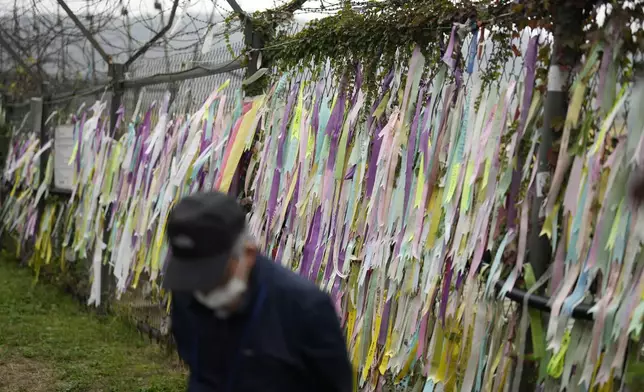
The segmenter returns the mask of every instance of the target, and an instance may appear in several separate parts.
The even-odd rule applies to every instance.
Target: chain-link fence
[[[176,114],[188,114],[195,110],[213,90],[228,80],[231,84],[222,92],[231,96],[240,91],[245,71],[242,67],[234,65],[244,50],[242,42],[232,44],[232,54],[229,48],[221,46],[206,54],[194,53],[136,62],[124,79],[130,86],[123,91],[124,121],[137,121],[132,117],[137,107],[143,113],[155,102],[160,103],[168,92],[171,97],[170,112]],[[154,295],[153,282],[144,274],[138,287],[127,291],[119,300],[112,302],[114,309],[132,319],[140,329],[160,339],[164,339],[168,332],[166,303]],[[53,138],[54,124],[67,124],[80,107],[89,107],[99,100],[105,100],[115,86],[108,84],[74,92],[64,93],[45,101],[45,120],[50,119],[51,124],[45,127],[46,138]],[[528,28],[513,37],[508,44],[518,49],[501,65],[499,77],[492,81],[493,88],[498,92],[510,83],[520,84],[525,77],[524,56],[531,38],[542,33]],[[476,47],[476,53],[463,80],[466,92],[476,85],[480,87],[482,71],[488,69],[490,59],[499,49],[499,43],[485,37],[482,42],[471,42],[481,38],[468,35],[460,44],[460,55],[466,59],[470,58],[472,47]],[[291,73],[286,79],[285,91],[290,91],[305,82],[305,96],[311,97],[320,82],[322,86],[322,94],[331,98],[338,86],[338,77],[328,62],[316,76],[311,68],[305,68]],[[74,266],[60,274],[53,265],[50,277],[60,281],[84,302],[90,293],[89,260],[80,261],[69,260],[68,266]],[[39,127],[30,115],[31,106],[27,103],[7,105],[7,121],[13,128],[14,132],[26,133]],[[520,102],[521,94],[513,94],[508,112],[516,111]],[[512,301],[505,301],[506,315],[517,306]],[[64,204],[65,194],[52,198],[52,202]],[[55,250],[54,258],[65,258],[60,248]],[[408,71],[407,64],[399,64],[401,75]],[[209,75],[193,78],[195,69]],[[297,33],[299,26],[288,28],[291,34]],[[547,46],[549,37],[545,35],[539,38]],[[230,110],[234,100],[227,100],[226,110]],[[170,80],[159,83],[154,82],[159,79]],[[218,72],[222,68],[226,68],[226,72]],[[55,231],[54,236],[61,235]]]
[[[166,95],[170,96],[169,112],[173,115],[183,115],[193,113],[216,88],[228,83],[221,93],[231,97],[242,93],[241,89],[246,70],[241,64],[244,48],[244,43],[238,40],[229,46],[221,45],[204,54],[198,51],[154,59],[144,59],[135,63],[124,76],[125,89],[121,93],[122,118],[125,123],[140,122],[142,117],[155,104],[160,105]],[[97,101],[110,101],[116,85],[112,83],[51,95],[40,105],[35,100],[20,103],[4,102],[6,124],[9,134],[5,136],[8,147],[11,135],[19,139],[20,135],[41,134],[43,145],[53,139],[56,126],[77,120]],[[152,283],[144,276],[141,285],[136,289],[130,290],[117,301],[113,301],[112,286],[107,288],[106,298],[111,309],[130,320],[143,332],[160,341],[165,341],[167,337],[167,308],[159,298],[152,297]],[[60,264],[45,266],[39,271],[39,275],[59,284],[82,303],[86,303],[89,296],[91,277],[89,273],[91,266],[90,260],[76,260],[68,257],[60,246],[62,242],[62,217],[66,212],[69,192],[51,189],[50,197],[42,203],[61,206],[54,235],[57,246],[53,251],[53,259],[58,260],[68,258],[65,269],[61,271]],[[3,246],[13,252],[26,264],[33,255],[33,242],[26,249],[15,246],[6,237]],[[39,116],[34,116],[34,106],[38,110],[44,109],[42,123]],[[230,111],[236,100],[228,99],[225,110]],[[105,121],[121,113],[109,113]],[[19,243],[22,236],[14,234],[13,239]],[[2,230],[5,237],[11,234],[9,230]],[[5,184],[7,193],[11,188],[11,184]],[[137,109],[139,118],[133,118]],[[106,275],[110,274],[107,266]]]

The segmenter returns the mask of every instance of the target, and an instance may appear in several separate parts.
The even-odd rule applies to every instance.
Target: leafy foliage
[[[340,11],[336,15],[315,21],[302,31],[292,36],[276,36],[273,47],[267,46],[267,50],[280,70],[286,70],[305,65],[322,63],[329,59],[336,70],[359,63],[363,65],[365,83],[369,86],[377,77],[377,69],[389,69],[396,60],[405,62],[411,51],[402,50],[418,44],[428,59],[434,63],[439,60],[454,23],[469,24],[475,21],[488,20],[504,32],[495,34],[495,39],[505,40],[515,21],[526,18],[526,13],[543,13],[543,7],[522,8],[516,12],[510,2],[484,1],[455,3],[449,0],[422,0],[411,2],[390,1],[370,3],[360,12],[348,7]],[[538,22],[547,26],[548,20],[542,20]]]
[[[371,93],[376,89],[379,71],[389,69],[396,63],[406,63],[412,51],[406,49],[419,44],[430,64],[436,64],[443,53],[454,23],[469,24],[478,23],[472,27],[494,26],[490,38],[496,45],[487,67],[482,76],[484,85],[497,79],[504,63],[517,50],[508,43],[516,33],[527,27],[540,28],[554,32],[557,25],[562,38],[554,55],[574,57],[589,38],[601,31],[596,22],[598,6],[603,3],[610,3],[613,9],[621,10],[611,17],[620,18],[627,38],[624,50],[633,53],[644,44],[644,33],[641,29],[630,32],[629,23],[644,18],[642,10],[637,7],[623,6],[628,2],[624,0],[590,2],[585,0],[524,0],[520,1],[502,0],[487,0],[454,2],[450,0],[389,0],[385,1],[362,2],[363,6],[359,11],[351,7],[350,1],[335,15],[313,21],[303,30],[293,35],[278,31],[278,26],[292,17],[292,9],[283,7],[253,14],[252,19],[253,32],[262,36],[264,47],[263,54],[264,64],[273,64],[280,71],[299,70],[313,65],[315,74],[329,59],[338,76],[347,68],[354,69],[356,64],[361,64],[365,85]],[[576,12],[584,19],[574,23],[558,23]],[[544,80],[548,70],[540,70],[539,78]],[[580,25],[584,25],[584,34],[580,34]]]
[[[277,35],[277,30],[279,26],[291,20],[294,12],[302,6],[306,1],[304,0],[293,0],[279,7],[260,12],[256,12],[251,15],[240,14],[233,14],[225,19],[226,28],[224,32],[224,36],[227,47],[233,57],[235,57],[230,40],[230,32],[232,29],[232,23],[235,19],[239,19],[244,31],[247,48],[245,60],[246,66],[251,61],[255,60],[262,47],[270,46]],[[247,96],[253,96],[261,94],[269,84],[269,75],[264,75],[256,81],[244,87],[245,92]],[[267,65],[272,63],[271,52],[264,51],[262,57],[262,62]]]

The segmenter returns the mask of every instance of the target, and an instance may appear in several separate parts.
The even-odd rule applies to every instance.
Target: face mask
[[[231,305],[245,293],[247,289],[247,283],[239,277],[234,277],[222,287],[217,288],[207,293],[197,292],[194,293],[195,298],[203,305],[214,310],[220,310]],[[243,267],[241,264],[239,268]]]

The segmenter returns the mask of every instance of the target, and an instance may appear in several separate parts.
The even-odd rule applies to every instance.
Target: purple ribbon
[[[280,129],[280,135],[278,141],[277,161],[275,166],[271,188],[271,191],[267,206],[268,222],[267,228],[271,226],[274,216],[279,191],[281,171],[283,164],[284,149],[286,140],[286,133],[290,118],[297,95],[297,87],[295,84],[288,99]],[[269,230],[265,231],[268,237],[270,235]]]
[[[320,268],[321,268],[322,257],[324,252],[322,251],[316,251],[313,263],[313,267],[311,269],[308,275],[308,279],[314,281],[316,281],[318,277]]]
[[[366,193],[366,197],[368,200],[371,196],[373,191],[375,180],[376,175],[378,158],[380,151],[382,143],[383,138],[379,136],[380,132],[384,126],[380,126],[380,123],[376,128],[376,132],[372,132],[371,151],[371,158],[369,163],[367,172],[366,177],[367,184]]]
[[[319,235],[321,216],[321,207],[318,207],[315,212],[313,218],[312,222],[311,227],[307,241],[304,247],[302,258],[302,265],[300,269],[300,274],[304,276],[308,276],[313,260],[313,256],[315,252],[315,248]]]
[[[441,320],[443,327],[445,326],[445,318],[447,303],[449,295],[449,290],[453,273],[452,264],[452,260],[450,256],[446,261],[445,270],[445,274],[443,278],[442,292],[441,296],[440,311],[439,316]]]
[[[324,85],[323,81],[319,81],[316,89],[315,104],[312,115],[311,124],[315,135],[317,135],[319,130],[319,118],[320,108],[322,104],[322,96]]]
[[[391,307],[391,300],[386,302],[383,312],[380,326],[380,330],[378,340],[379,345],[385,345],[388,331],[389,320]]]
[[[456,41],[456,26],[453,26],[451,31],[449,43],[444,55],[442,59],[448,67],[452,70],[454,70],[456,63],[453,58],[453,54]]]
[[[525,77],[525,88],[523,96],[523,100],[522,109],[519,126],[520,138],[523,134],[532,100],[536,74],[536,67],[538,43],[538,35],[530,39],[525,55],[524,64],[526,72]]]
[[[473,32],[473,35],[470,44],[468,56],[467,72],[468,74],[472,74],[473,72],[474,64],[476,56],[477,50],[478,33],[478,29],[476,27]]]
[[[456,87],[458,91],[462,86],[463,82],[462,72],[461,68],[457,68],[459,67],[455,68],[454,73],[456,83]]]
[[[125,109],[123,105],[120,105],[120,106],[116,113],[117,114],[117,118],[116,120],[114,129],[111,130],[111,136],[115,135],[117,129],[119,128],[125,113]]]
[[[347,171],[346,176],[345,174],[344,180],[349,180],[353,179],[355,174],[356,168],[357,165],[352,165]]]
[[[342,127],[342,121],[343,121],[346,103],[346,89],[345,87],[346,83],[344,78],[340,87],[341,91],[335,106],[334,107],[328,122],[326,129],[326,134],[330,136],[330,145],[329,156],[327,162],[327,170],[333,170],[336,163],[335,161],[337,153],[339,140]]]
[[[458,291],[460,288],[463,282],[465,274],[461,272],[461,273],[458,274],[457,279],[455,286],[455,291]]]

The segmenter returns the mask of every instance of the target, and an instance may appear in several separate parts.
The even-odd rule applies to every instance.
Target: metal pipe
[[[528,299],[528,307],[547,312],[551,312],[551,307],[549,304],[550,298],[537,295],[531,295]],[[594,317],[590,310],[595,304],[581,304],[573,309],[572,317],[576,319],[593,321]],[[527,294],[524,290],[514,288],[507,292],[505,297],[513,301],[522,304],[524,303],[524,299]],[[500,291],[505,282],[503,281],[498,281],[495,286],[496,290]]]
[[[225,64],[217,66],[211,69],[202,67],[192,69],[182,72],[168,74],[164,74],[132,80],[125,80],[123,83],[123,87],[127,89],[141,87],[163,83],[171,83],[175,81],[199,78],[234,71],[243,68],[241,61],[242,60],[236,59]]]

